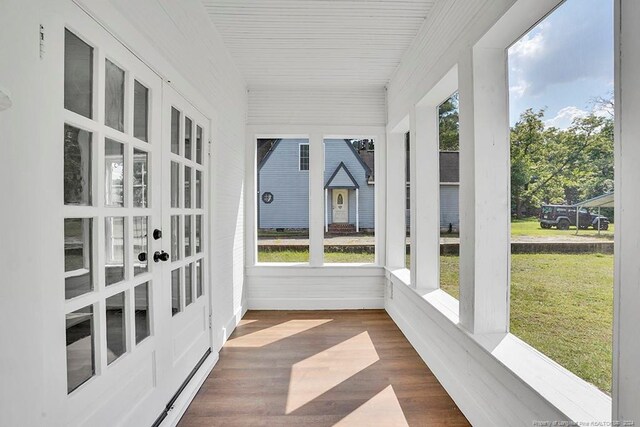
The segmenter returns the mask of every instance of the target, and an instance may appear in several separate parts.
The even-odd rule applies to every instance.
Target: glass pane
[[[171,272],[171,279],[172,301],[172,315],[178,314],[181,310],[181,306],[180,301],[181,297],[180,282],[180,269],[176,269]]]
[[[196,161],[198,164],[202,164],[202,146],[203,130],[200,126],[196,126]]]
[[[324,139],[325,162],[324,169],[325,206],[323,214],[325,219],[324,252],[324,262],[329,263],[375,263],[375,141],[371,139]]]
[[[196,215],[195,218],[196,223],[195,224],[195,252],[199,254],[202,250],[201,242],[202,226],[202,215]]]
[[[191,119],[187,117],[185,119],[185,157],[188,159],[192,159],[192,132],[193,124]]]
[[[180,188],[179,173],[180,165],[175,162],[171,162],[171,207],[176,208],[180,206]]]
[[[105,62],[105,124],[112,128],[120,131],[124,131],[124,94],[125,72],[107,59]]]
[[[148,141],[148,107],[149,89],[136,80],[135,79],[134,88],[134,137],[144,141]]]
[[[148,271],[148,260],[149,256],[148,251],[148,217],[133,217],[134,266],[134,276]]]
[[[124,280],[124,217],[107,217],[105,220],[105,283],[107,286]]]
[[[95,373],[95,356],[93,322],[93,306],[88,306],[66,315],[66,348],[67,370],[67,391],[70,393],[93,376]]]
[[[191,242],[191,219],[192,217],[188,215],[187,214],[184,218],[185,224],[184,222],[185,227],[184,234],[185,253],[185,257],[188,257],[192,255]]]
[[[109,207],[124,207],[124,145],[110,139],[105,139],[105,205]]]
[[[65,257],[65,298],[68,299],[93,291],[92,268],[92,221],[89,217],[80,219],[64,219],[64,229],[65,239],[64,243]]]
[[[172,107],[171,116],[171,152],[180,155],[180,112],[176,109]]]
[[[84,42],[70,31],[65,29],[65,47],[64,70],[64,105],[65,109],[72,111],[88,118],[92,118],[93,100],[92,102],[93,86],[93,48]]]
[[[203,260],[201,259],[196,262],[196,279],[197,297],[199,297],[203,295]]]
[[[179,250],[180,244],[180,218],[177,214],[171,217],[171,259],[175,261],[180,259],[180,254]]]
[[[148,153],[134,148],[133,179],[133,207],[144,208],[149,207],[148,196],[148,169],[149,165],[148,160]]]
[[[106,315],[107,345],[107,363],[110,364],[120,356],[126,352],[126,329],[124,309],[125,299],[125,294],[122,292],[111,297],[107,298],[105,303]]]
[[[149,303],[149,281],[135,287],[135,322],[136,344],[140,343],[143,340],[150,335],[150,326]]]
[[[196,208],[201,209],[202,207],[202,172],[198,170],[196,170],[196,177],[195,188],[196,196],[195,194],[196,200]]]
[[[299,170],[302,171],[308,171],[309,169],[309,144],[300,144],[299,147]]]
[[[191,208],[191,196],[192,192],[191,191],[192,171],[191,167],[189,167],[185,166],[184,173],[184,182],[185,208]]]
[[[83,205],[87,206],[92,204],[91,180],[92,150],[92,133],[79,129],[69,125],[65,125],[64,134],[64,203],[68,205]]]
[[[185,268],[185,306],[187,306],[193,302],[193,290],[192,275],[193,263],[186,265]]]
[[[309,171],[299,169],[299,157],[300,147],[308,144],[308,139],[258,139],[257,144],[258,219],[258,262],[309,262]]]

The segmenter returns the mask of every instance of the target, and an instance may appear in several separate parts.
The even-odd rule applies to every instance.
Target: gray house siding
[[[299,171],[299,144],[309,142],[303,139],[283,139],[278,142],[259,167],[258,176],[258,228],[308,228],[309,210],[309,171]],[[324,183],[326,184],[340,164],[344,163],[359,187],[359,195],[360,229],[373,229],[375,222],[374,214],[375,204],[375,186],[367,183],[367,167],[360,161],[357,153],[342,139],[325,140],[325,162]],[[349,223],[356,224],[356,191],[349,188]],[[341,170],[332,182],[333,187],[341,186],[352,187],[353,183],[346,173]],[[332,224],[332,189],[328,188],[328,220]],[[273,201],[269,204],[262,202],[262,195],[266,192],[273,193]]]
[[[448,229],[450,223],[455,231],[459,229],[459,185],[453,185],[441,184],[440,189],[440,219],[441,229]]]
[[[307,139],[284,139],[279,141],[270,154],[265,158],[258,174],[258,184],[259,228],[308,228],[309,214],[309,171],[299,171],[299,145],[308,143]],[[273,201],[269,204],[262,202],[262,195],[266,192],[273,193]]]

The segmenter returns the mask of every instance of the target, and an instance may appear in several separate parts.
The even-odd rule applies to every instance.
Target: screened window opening
[[[325,200],[324,256],[324,263],[375,263],[375,139],[355,139],[347,138],[345,139],[324,139],[324,167],[323,184]]]
[[[309,262],[309,139],[257,139],[257,146],[257,212],[258,262]]]

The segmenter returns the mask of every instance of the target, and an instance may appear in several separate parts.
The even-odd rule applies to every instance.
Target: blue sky
[[[613,0],[568,0],[509,49],[510,120],[512,125],[516,122],[521,112],[528,108],[546,108],[545,120],[547,125],[562,128],[568,127],[574,117],[584,115],[593,108],[590,101],[597,96],[608,97],[613,90]]]

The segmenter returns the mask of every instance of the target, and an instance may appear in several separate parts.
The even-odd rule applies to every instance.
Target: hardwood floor
[[[384,310],[359,310],[353,311],[249,311],[221,351],[219,361],[181,420],[179,426],[343,426],[465,426],[469,424],[455,404]]]

